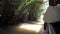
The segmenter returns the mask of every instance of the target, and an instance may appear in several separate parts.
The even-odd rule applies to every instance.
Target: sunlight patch
[[[18,27],[18,28],[31,31],[39,32],[42,28],[43,26],[42,25],[30,24],[23,24],[19,26]]]

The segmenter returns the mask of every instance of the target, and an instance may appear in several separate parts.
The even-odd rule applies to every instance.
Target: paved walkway
[[[22,29],[21,28],[19,29],[19,28],[17,28],[18,26],[8,26],[8,27],[3,27],[3,28],[0,28],[0,34],[39,34],[41,31],[37,33],[36,31],[33,31],[34,29],[33,29],[30,26],[28,28],[30,27],[32,29],[32,31],[29,31],[29,30],[25,30],[24,27]],[[42,27],[43,25],[40,25],[41,27],[40,30],[42,30],[43,27]],[[34,26],[33,28],[36,26],[36,24],[34,25],[33,23],[32,25]],[[25,26],[27,26],[27,24]],[[31,24],[30,24],[31,25]],[[19,26],[20,26],[20,25]],[[23,26],[23,25],[22,25]],[[37,25],[38,26],[38,25]],[[39,28],[38,28],[39,29]]]

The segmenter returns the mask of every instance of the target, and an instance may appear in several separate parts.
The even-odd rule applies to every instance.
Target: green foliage
[[[18,8],[19,8],[19,6],[20,6],[20,9],[18,9],[19,12],[18,12],[20,17],[23,17],[23,16],[26,17],[27,14],[28,12],[31,15],[31,19],[40,17],[41,13],[43,12],[44,9],[40,7],[43,7],[42,4],[45,4],[43,3],[43,0],[27,0],[23,2],[24,3],[24,6],[20,3],[20,5],[18,6]],[[34,17],[32,18],[32,17]],[[20,11],[19,10],[20,10]],[[25,16],[24,15],[25,15]]]
[[[3,11],[3,15],[4,13],[8,15],[13,15],[17,16],[18,14],[18,16],[24,18],[22,17],[26,17],[27,14],[30,15],[31,18],[30,19],[38,18],[40,16],[44,9],[43,10],[43,6],[46,6],[41,4],[45,4],[43,2],[43,0],[6,0],[5,3],[6,4],[2,7],[4,7]],[[29,17],[29,16],[28,15],[28,17]]]
[[[35,0],[26,0],[26,6],[28,6],[28,5],[33,3]]]

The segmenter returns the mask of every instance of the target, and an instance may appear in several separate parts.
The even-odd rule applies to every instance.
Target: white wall
[[[49,23],[53,22],[60,21],[60,8],[54,7],[52,7],[50,6],[47,11],[45,15],[44,20]]]

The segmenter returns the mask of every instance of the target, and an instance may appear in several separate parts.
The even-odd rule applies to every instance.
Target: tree
[[[46,6],[43,1],[44,0],[3,0],[3,2],[5,2],[3,6],[2,7],[2,17],[4,18],[1,18],[5,21],[3,22],[10,23],[14,21],[14,20],[18,22],[19,21],[20,22],[24,22],[28,20],[31,21],[37,21],[37,18],[40,17],[40,16],[45,8],[44,9],[42,8]]]

